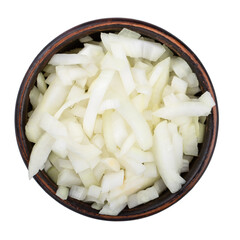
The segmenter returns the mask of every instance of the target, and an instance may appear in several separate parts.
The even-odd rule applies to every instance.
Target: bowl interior
[[[25,135],[24,128],[27,121],[27,113],[31,108],[29,100],[29,94],[36,81],[37,74],[42,71],[50,59],[55,53],[67,51],[76,48],[83,47],[83,44],[77,39],[90,35],[94,40],[99,41],[101,32],[115,32],[120,30],[125,27],[138,32],[143,36],[151,38],[166,45],[177,55],[185,59],[197,75],[202,92],[209,91],[212,95],[216,103],[216,98],[213,87],[206,71],[194,53],[184,44],[174,36],[162,29],[147,23],[129,19],[103,19],[86,23],[75,27],[67,31],[56,38],[43,49],[30,66],[24,78],[21,86],[19,92],[16,105],[15,126],[17,139],[20,151],[26,166],[28,165],[30,155],[33,144],[28,141]],[[126,208],[116,217],[111,216],[99,215],[97,211],[91,208],[89,204],[75,200],[70,197],[65,201],[57,197],[55,194],[57,187],[47,175],[44,171],[40,171],[34,178],[48,194],[65,206],[79,213],[95,218],[109,220],[127,220],[145,217],[158,212],[170,206],[184,196],[197,182],[205,170],[211,158],[216,141],[218,124],[218,116],[217,105],[213,109],[212,114],[207,117],[205,135],[203,144],[199,145],[199,156],[194,158],[190,165],[190,171],[182,175],[186,181],[181,190],[174,194],[166,191],[160,195],[160,197],[143,205],[130,209]]]

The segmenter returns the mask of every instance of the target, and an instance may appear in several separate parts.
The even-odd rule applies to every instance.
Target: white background
[[[126,0],[117,1],[107,0],[75,1],[71,0],[63,1],[40,1],[1,1],[0,5],[1,43],[0,58],[1,80],[0,102],[1,116],[0,120],[1,162],[0,178],[1,182],[0,199],[0,239],[128,239],[220,239],[240,239],[239,219],[240,209],[239,203],[240,175],[239,107],[240,83],[239,71],[240,67],[240,26],[240,19],[238,1],[231,0],[225,1],[189,1],[185,0],[155,1]],[[179,202],[160,213],[144,219],[125,222],[111,222],[96,220],[83,216],[71,211],[59,204],[45,193],[34,180],[29,181],[26,167],[23,163],[16,143],[14,127],[14,110],[17,93],[23,77],[31,62],[43,47],[54,38],[66,30],[81,23],[91,20],[106,17],[127,17],[143,20],[162,27],[182,40],[195,52],[206,68],[212,80],[217,95],[220,112],[220,125],[217,145],[211,162],[207,170],[196,186]]]

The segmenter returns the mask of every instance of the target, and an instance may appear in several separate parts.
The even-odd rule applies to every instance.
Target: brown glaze
[[[216,96],[210,79],[205,69],[198,58],[187,46],[174,36],[166,31],[154,25],[140,21],[131,19],[113,18],[108,19],[102,19],[89,22],[79,25],[65,32],[56,38],[45,47],[34,60],[28,70],[22,82],[17,98],[15,113],[15,124],[16,136],[18,144],[24,163],[28,166],[30,154],[33,145],[27,141],[25,134],[25,126],[27,119],[27,113],[29,106],[29,93],[36,81],[37,74],[41,71],[53,55],[58,52],[62,51],[67,47],[79,43],[78,39],[90,34],[95,38],[99,38],[99,33],[119,30],[125,27],[136,31],[145,36],[153,39],[167,45],[173,52],[186,60],[197,75],[200,83],[200,87],[202,91],[209,91],[216,102],[216,106],[213,108],[212,113],[207,119],[205,136],[204,141],[200,148],[199,156],[192,161],[190,167],[190,171],[182,175],[186,181],[181,190],[174,194],[166,191],[160,195],[160,197],[150,202],[132,209],[127,208],[121,212],[119,216],[113,216],[99,215],[97,211],[91,208],[89,204],[70,198],[64,201],[55,195],[57,187],[49,178],[44,171],[40,171],[34,178],[47,193],[61,204],[78,213],[98,219],[109,220],[128,220],[142,218],[159,212],[165,209],[175,203],[191,190],[200,178],[206,169],[209,163],[213,153],[217,138],[218,126],[218,110]]]

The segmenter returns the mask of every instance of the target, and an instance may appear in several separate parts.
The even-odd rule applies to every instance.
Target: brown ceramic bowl
[[[46,46],[33,61],[26,74],[22,82],[17,98],[15,114],[15,122],[16,136],[18,144],[24,163],[28,166],[31,150],[33,145],[26,138],[24,129],[27,119],[27,113],[30,108],[29,99],[29,93],[35,83],[38,73],[42,71],[44,67],[55,53],[64,51],[81,46],[78,39],[88,35],[92,35],[93,39],[99,40],[99,36],[100,32],[108,32],[121,30],[123,28],[128,28],[137,32],[144,36],[151,38],[166,45],[177,55],[186,60],[196,74],[200,83],[200,87],[202,91],[209,91],[217,104],[215,93],[209,77],[205,69],[200,61],[192,51],[182,42],[174,36],[166,31],[158,27],[148,23],[131,19],[111,18],[109,19],[102,19],[89,22],[79,25],[61,34]],[[217,105],[212,110],[212,114],[208,116],[206,123],[206,130],[203,145],[201,143],[199,156],[192,161],[190,165],[190,171],[183,174],[186,182],[178,193],[171,194],[168,190],[161,194],[159,198],[132,209],[125,208],[118,216],[113,216],[99,215],[97,211],[91,208],[89,204],[75,200],[70,197],[65,201],[57,197],[55,194],[57,187],[51,180],[44,171],[40,171],[34,178],[43,189],[53,198],[63,205],[76,212],[84,215],[98,219],[111,220],[128,220],[142,218],[160,212],[175,203],[191,190],[198,181],[206,169],[212,156],[216,142],[218,127],[218,110]]]

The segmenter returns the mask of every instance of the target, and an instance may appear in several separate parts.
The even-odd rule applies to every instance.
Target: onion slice
[[[129,125],[133,131],[137,142],[143,151],[150,149],[152,146],[152,136],[150,128],[146,121],[141,113],[138,112],[131,102],[127,101],[122,101],[119,107],[116,109]]]
[[[91,90],[89,102],[87,107],[83,121],[83,129],[90,139],[93,133],[94,127],[94,126],[99,109],[104,96],[112,79],[114,75],[115,71],[109,70],[103,70],[98,77],[94,82],[92,85]]]
[[[50,153],[52,149],[52,145],[53,145],[55,141],[53,137],[46,133],[44,133],[40,138],[36,144],[34,146],[32,150],[28,167],[29,179],[31,179],[34,175],[38,173],[38,171],[44,168],[44,165],[47,160]]]

